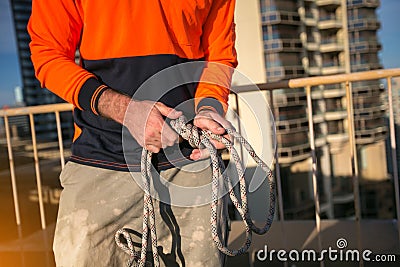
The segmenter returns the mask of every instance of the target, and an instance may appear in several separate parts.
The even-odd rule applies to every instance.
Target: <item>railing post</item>
[[[311,151],[312,161],[312,172],[313,190],[313,194],[315,207],[315,211],[316,227],[318,239],[318,248],[321,253],[322,249],[321,233],[320,210],[320,205],[318,192],[317,175],[317,162],[315,148],[314,131],[313,118],[312,109],[311,86],[307,84],[306,88],[307,102],[307,110],[309,129],[309,139]],[[321,261],[319,266],[324,267],[324,261]]]
[[[279,158],[278,147],[276,147],[275,150],[275,175],[277,187],[278,197],[278,199],[279,220],[284,223],[284,211],[283,204],[282,191],[281,180],[280,169]],[[270,92],[269,90],[270,100],[270,105],[273,117],[275,117],[274,110],[273,93],[272,89]]]
[[[352,172],[353,186],[354,203],[355,211],[355,217],[357,232],[357,236],[358,248],[360,252],[362,250],[361,221],[361,207],[360,203],[359,182],[359,177],[358,160],[356,143],[355,136],[355,129],[354,118],[353,103],[352,90],[351,83],[347,80],[345,84],[346,86],[346,96],[347,106],[348,128],[349,134],[350,152]],[[360,258],[359,266],[364,266],[363,260],[364,259]]]
[[[400,200],[399,179],[398,175],[397,152],[396,146],[395,123],[394,119],[393,100],[393,95],[392,88],[391,77],[387,77],[388,91],[389,114],[390,141],[391,145],[391,155],[393,167],[393,174],[395,194],[396,207],[397,223],[397,227],[399,238],[400,243]]]
[[[64,153],[63,144],[62,133],[61,128],[60,115],[59,111],[55,111],[56,123],[57,127],[57,131],[59,146],[60,158],[61,164],[61,168],[63,169],[65,165]]]
[[[281,229],[283,240],[283,247],[288,250],[287,243],[287,237],[285,227],[285,220],[284,216],[283,199],[282,191],[281,178],[280,169],[279,158],[278,147],[276,144],[275,151],[275,176],[277,188],[278,198],[279,222],[280,220],[281,225]],[[270,101],[270,105],[273,118],[275,118],[275,112],[273,94],[273,90],[269,90]],[[288,263],[286,260],[284,263],[284,267],[288,267]]]
[[[18,193],[16,180],[15,171],[14,161],[12,148],[11,139],[10,133],[8,116],[6,115],[5,114],[4,119],[6,136],[8,153],[10,170],[12,189],[14,206],[16,222],[16,223],[19,227],[21,224],[20,210],[19,206]]]
[[[239,98],[238,94],[240,93],[236,93],[235,95],[234,93],[235,99],[236,111],[238,118],[238,123],[237,128],[238,126],[238,132],[243,135],[241,127],[240,114],[239,102]],[[244,159],[243,149],[241,148],[240,147],[241,158]]]
[[[45,213],[44,208],[43,197],[41,180],[40,171],[39,161],[37,148],[37,144],[35,128],[34,117],[32,113],[29,113],[30,122],[32,139],[33,150],[34,156],[34,160],[36,176],[37,189],[38,193],[39,207],[41,221],[41,225],[42,229],[45,229],[46,227]]]

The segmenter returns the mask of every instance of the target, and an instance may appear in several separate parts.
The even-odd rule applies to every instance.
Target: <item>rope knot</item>
[[[190,145],[194,148],[203,148],[202,144],[201,143],[202,130],[192,124],[188,123],[186,123],[186,117],[182,116],[175,120],[171,120],[170,124],[175,131],[184,139],[188,141]]]

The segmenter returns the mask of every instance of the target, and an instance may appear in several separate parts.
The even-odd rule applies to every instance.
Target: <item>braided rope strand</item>
[[[140,253],[136,251],[135,251],[132,240],[129,234],[126,230],[122,228],[117,231],[115,235],[115,241],[118,247],[120,247],[123,251],[129,255],[130,255],[130,259],[128,261],[126,265],[128,267],[132,266],[134,262],[139,260],[140,258]],[[127,244],[122,243],[120,239],[121,236],[126,240]]]
[[[265,234],[270,228],[274,219],[276,198],[275,195],[275,183],[272,171],[257,155],[249,143],[237,132],[231,128],[225,129],[232,140],[236,140],[240,145],[244,147],[257,164],[267,175],[269,186],[269,207],[266,221],[264,227],[258,228],[253,222],[248,211],[247,190],[243,164],[237,151],[230,140],[222,136],[200,129],[193,125],[186,123],[186,118],[182,116],[177,119],[170,122],[172,128],[194,148],[205,148],[209,151],[210,155],[212,171],[212,179],[211,183],[212,189],[210,216],[211,235],[216,246],[221,252],[229,256],[236,256],[244,253],[249,249],[252,239],[252,233],[260,234]],[[142,152],[141,163],[141,172],[144,188],[143,228],[141,252],[135,251],[130,235],[125,229],[118,230],[115,235],[115,239],[117,246],[130,256],[127,266],[130,267],[137,263],[139,267],[144,267],[146,263],[146,256],[148,243],[149,231],[150,229],[150,235],[154,266],[160,267],[159,257],[157,249],[157,238],[155,222],[155,216],[153,202],[150,193],[150,182],[153,178],[151,172],[151,165],[152,153],[144,148]],[[232,250],[226,247],[221,240],[218,234],[217,213],[219,194],[220,182],[223,183],[229,194],[231,201],[241,217],[245,226],[245,230],[246,236],[243,244],[238,250]],[[238,178],[240,197],[240,202],[234,191],[234,187],[231,180],[225,171],[225,167],[221,158],[218,154],[216,149],[210,141],[215,140],[224,144],[228,150],[235,165]],[[121,236],[125,239],[127,244],[121,243]]]

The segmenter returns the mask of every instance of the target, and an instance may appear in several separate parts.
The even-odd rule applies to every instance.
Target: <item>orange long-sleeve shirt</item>
[[[203,81],[194,87],[184,85],[173,91],[161,96],[162,90],[158,93],[159,99],[153,99],[173,107],[195,98],[195,107],[212,106],[220,112],[226,109],[231,75],[230,67],[236,67],[237,63],[234,45],[235,38],[234,23],[234,0],[125,0],[118,1],[100,0],[33,0],[31,17],[28,24],[28,31],[31,37],[30,47],[36,74],[42,85],[77,107],[74,113],[74,117],[77,128],[73,150],[74,160],[84,163],[112,168],[124,168],[127,163],[123,160],[121,138],[121,126],[105,120],[96,114],[96,101],[102,88],[107,86],[130,96],[134,96],[140,86],[150,77],[162,70],[181,63],[202,60],[222,64],[218,66],[204,66],[202,75],[197,79]],[[78,47],[81,58],[81,65],[75,63],[75,52]]]

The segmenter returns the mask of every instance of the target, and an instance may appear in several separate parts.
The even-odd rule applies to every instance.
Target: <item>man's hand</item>
[[[182,113],[164,105],[162,102],[140,101],[135,101],[133,100],[128,108],[124,124],[136,140],[141,146],[154,153],[158,153],[161,148],[165,148],[169,146],[172,146],[179,141],[179,136],[164,120],[163,116],[173,119],[177,119]]]
[[[208,130],[214,134],[223,135],[225,138],[230,139],[228,133],[227,135],[225,129],[232,128],[232,124],[223,117],[216,112],[212,110],[204,109],[199,112],[194,119],[194,125],[203,130]],[[207,158],[209,155],[208,149],[194,149],[190,157],[193,160],[198,160]],[[216,149],[221,149],[226,148],[224,144],[211,139],[212,144],[214,145]]]
[[[173,146],[179,139],[178,135],[170,126],[166,124],[163,116],[173,119],[177,119],[182,113],[164,105],[162,102],[142,101],[138,101],[132,100],[128,97],[112,90],[106,90],[100,97],[98,107],[100,114],[124,125],[130,132],[137,142],[151,152],[158,153],[161,148],[165,148],[169,146]]]

